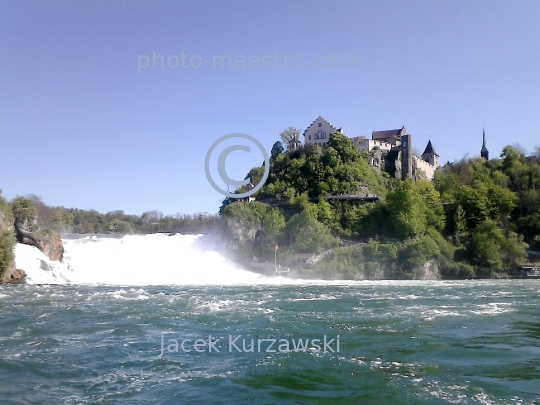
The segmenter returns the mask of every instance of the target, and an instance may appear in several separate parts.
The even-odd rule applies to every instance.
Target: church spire
[[[483,142],[481,152],[481,157],[486,158],[484,159],[489,160],[489,152],[486,146],[485,133],[485,127],[483,130]]]

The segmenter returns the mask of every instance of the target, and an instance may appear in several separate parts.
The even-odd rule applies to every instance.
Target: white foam
[[[17,244],[14,249],[16,269],[23,269],[27,275],[27,282],[34,284],[64,284],[70,282],[68,277],[69,271],[68,267],[65,263],[59,262],[51,262],[40,250],[33,246],[21,244]]]
[[[130,286],[159,285],[280,285],[286,284],[310,285],[341,285],[348,284],[371,285],[370,281],[353,282],[349,281],[298,280],[279,276],[275,277],[262,275],[246,270],[228,261],[219,252],[197,248],[194,245],[201,246],[200,239],[203,235],[179,235],[153,234],[149,235],[130,235],[122,237],[90,236],[77,239],[64,238],[63,242],[65,251],[63,262],[52,262],[35,247],[19,244],[15,247],[16,267],[26,271],[28,284],[96,284]],[[317,299],[335,299],[335,297],[319,298]],[[146,299],[143,295],[138,299]],[[378,283],[388,283],[383,280]]]
[[[159,285],[315,285],[399,286],[445,287],[447,282],[441,281],[409,280],[302,280],[283,277],[264,276],[244,269],[228,261],[219,252],[200,249],[202,235],[179,235],[152,234],[148,235],[130,235],[122,237],[90,236],[77,239],[63,239],[65,252],[63,262],[51,262],[35,247],[19,244],[15,246],[16,267],[27,272],[27,282],[33,284],[96,284],[130,286]],[[416,299],[424,297],[416,295],[401,295],[397,297],[380,296],[375,293],[364,300],[381,299]],[[329,295],[320,297],[299,297],[298,299],[332,300],[339,298]],[[452,288],[469,285],[465,282],[452,282]],[[147,299],[142,294],[139,299]]]
[[[51,262],[35,247],[18,244],[15,249],[16,266],[26,271],[29,284],[67,284],[150,285],[189,284],[205,284],[226,285],[247,283],[252,284],[261,276],[256,273],[246,271],[228,262],[216,251],[201,251],[192,246],[194,241],[200,236],[192,235],[129,235],[122,238],[90,237],[79,239],[64,239],[64,262]]]

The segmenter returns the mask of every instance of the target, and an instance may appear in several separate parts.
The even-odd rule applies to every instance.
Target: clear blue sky
[[[491,157],[498,156],[505,145],[518,142],[529,151],[540,142],[540,1],[208,1],[175,2],[89,1],[0,1],[0,186],[6,198],[37,193],[47,204],[105,211],[120,209],[135,215],[154,208],[166,214],[204,212],[216,213],[222,198],[209,184],[204,173],[204,159],[209,146],[222,135],[238,131],[258,138],[269,151],[283,129],[292,125],[302,131],[320,114],[349,136],[370,135],[372,131],[406,127],[420,152],[430,138],[443,163],[479,153],[484,125]],[[222,68],[203,63],[218,54],[244,57],[272,55],[272,67]],[[261,164],[263,156],[234,151],[226,162],[231,177],[242,178],[253,164]],[[356,55],[357,67],[324,67],[326,56],[330,66],[335,55]],[[283,67],[283,55],[275,61],[274,54],[302,57],[304,67]],[[152,52],[164,56],[165,67],[152,67]],[[173,68],[166,66],[170,55],[178,57],[181,66]],[[138,60],[145,62],[144,55],[149,56],[149,68],[138,69]],[[315,62],[323,67],[314,69],[310,61],[321,54]],[[181,54],[188,55],[182,68]]]

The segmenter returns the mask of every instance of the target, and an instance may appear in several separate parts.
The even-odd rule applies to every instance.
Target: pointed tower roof
[[[430,140],[429,140],[424,152],[423,153],[422,155],[430,154],[434,154],[438,156],[439,156],[435,151]]]
[[[488,152],[488,150],[486,146],[485,133],[485,129],[483,129],[483,143],[482,147],[481,152],[482,153]]]

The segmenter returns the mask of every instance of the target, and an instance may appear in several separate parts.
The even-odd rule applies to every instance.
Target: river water
[[[270,279],[237,269],[215,253],[192,250],[194,237],[179,236],[166,238],[153,236],[152,244],[166,258],[156,258],[159,268],[149,268],[144,258],[130,259],[145,237],[66,241],[66,264],[55,267],[25,246],[17,246],[17,264],[25,263],[31,284],[0,286],[0,404],[437,404],[540,404],[540,282],[532,280],[480,281],[384,281],[334,282]],[[172,259],[177,256],[186,259],[178,268]],[[116,268],[115,276],[106,274]],[[165,286],[155,280],[166,280]]]

